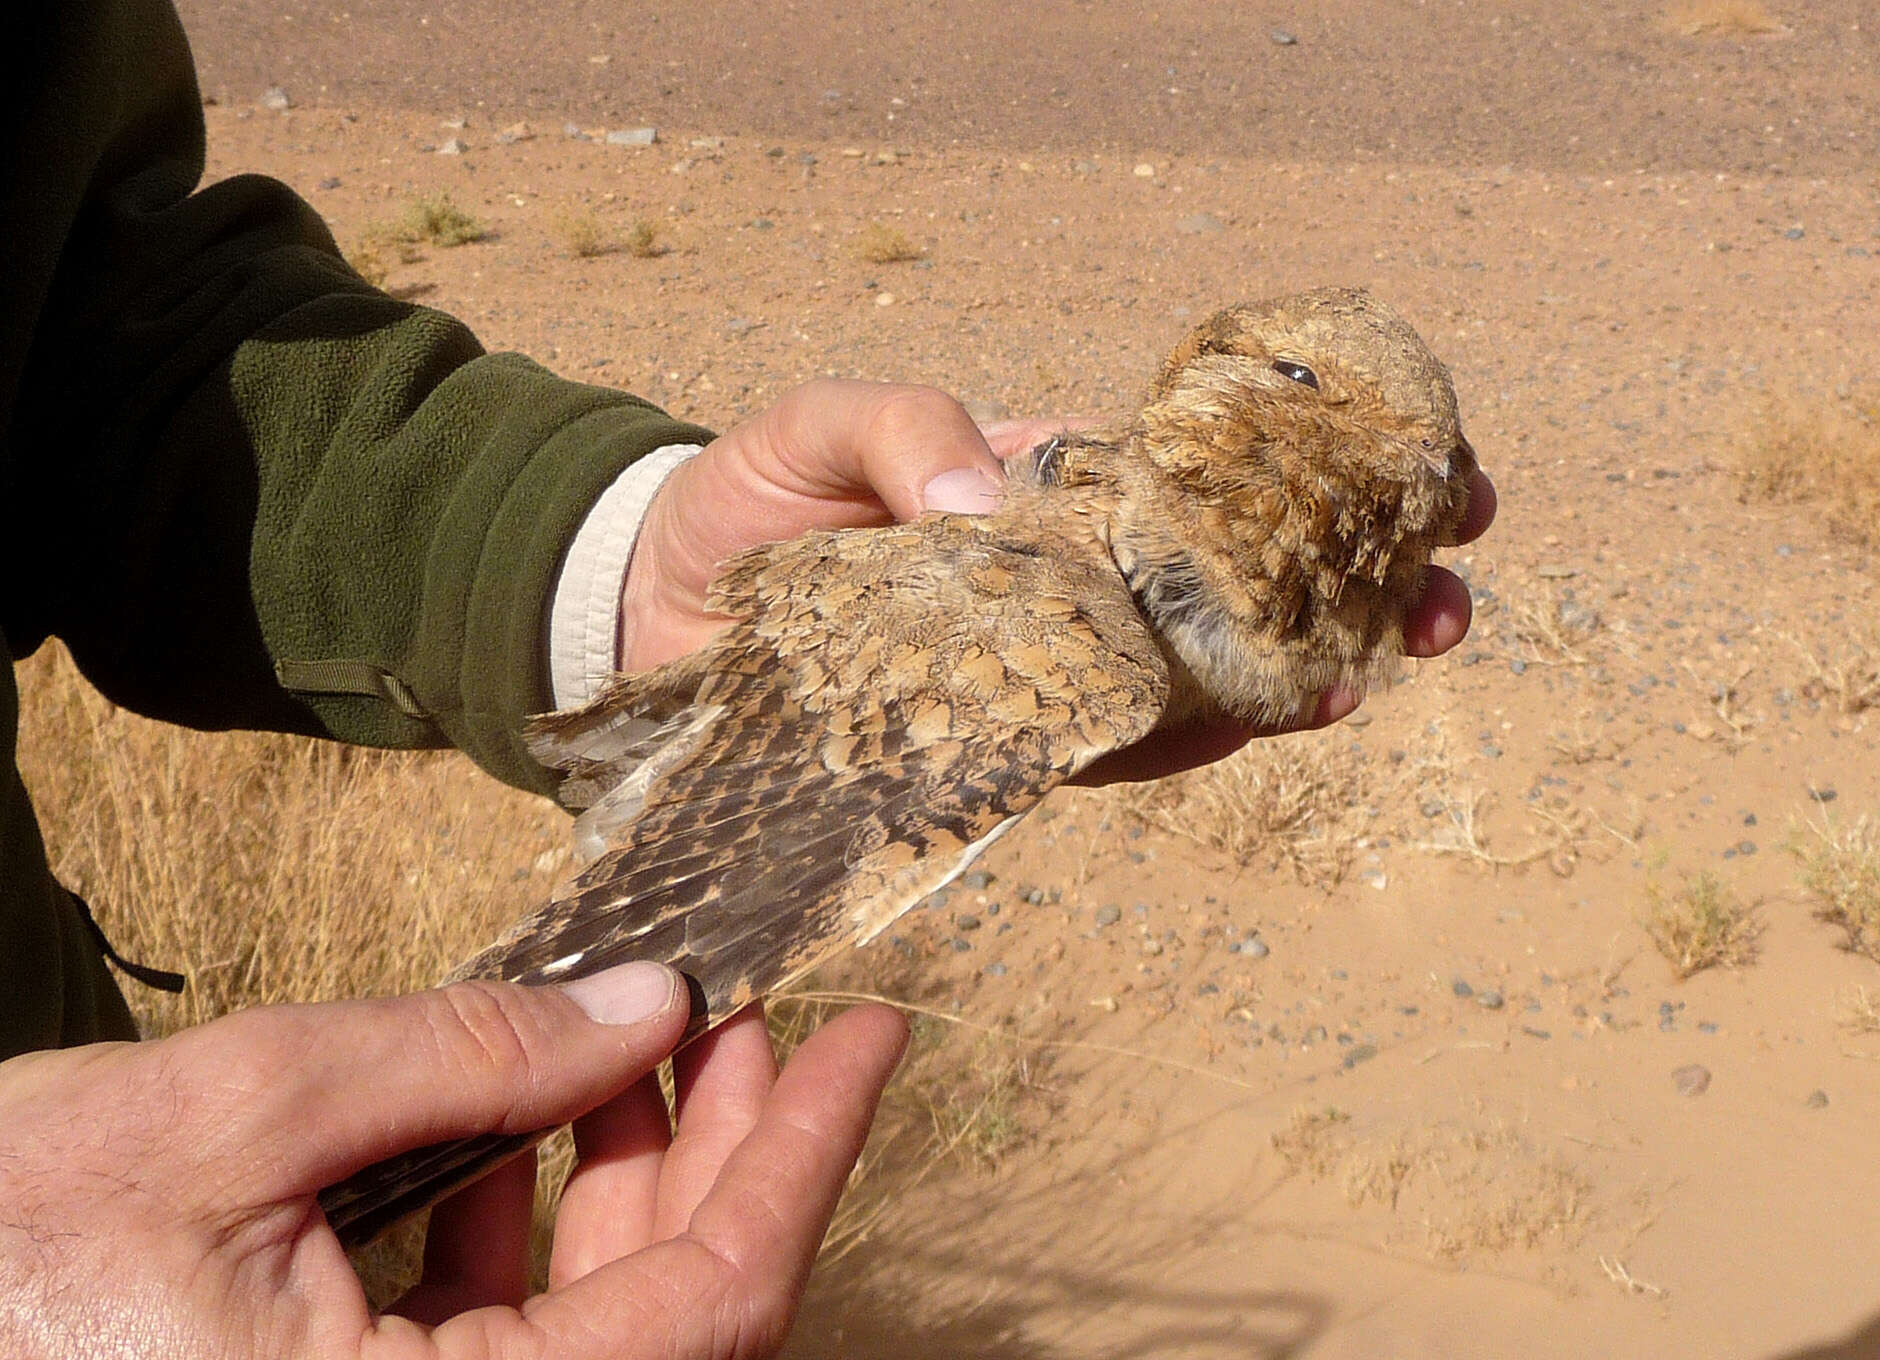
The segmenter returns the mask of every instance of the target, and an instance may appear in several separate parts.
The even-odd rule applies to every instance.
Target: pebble
[[[1132,173],[1139,178],[1153,178],[1155,174],[1155,167],[1150,163],[1144,162],[1134,165]]]
[[[1343,1067],[1348,1070],[1377,1056],[1378,1050],[1375,1044],[1369,1043],[1360,1043],[1350,1049],[1345,1055],[1343,1061]]]
[[[1270,950],[1263,940],[1256,937],[1242,940],[1231,946],[1232,951],[1247,957],[1258,959],[1266,957],[1270,954]]]
[[[1500,992],[1492,990],[1487,990],[1476,994],[1475,999],[1476,1003],[1485,1009],[1494,1010],[1500,1009],[1504,1004],[1504,998]]]
[[[1200,212],[1181,219],[1176,224],[1177,230],[1188,235],[1210,235],[1222,233],[1226,229],[1221,221],[1211,213]]]
[[[876,307],[885,307],[892,306],[896,300],[895,294],[884,291],[877,294],[874,300]]]
[[[1307,1029],[1302,1036],[1302,1042],[1308,1044],[1315,1044],[1325,1042],[1328,1037],[1328,1030],[1322,1025],[1314,1025]]]
[[[293,101],[284,88],[279,86],[271,86],[266,89],[261,98],[262,107],[276,111],[285,111],[293,107]]]
[[[1707,1090],[1711,1080],[1711,1071],[1700,1064],[1689,1064],[1676,1069],[1671,1076],[1677,1092],[1684,1096],[1693,1098],[1702,1094]]]
[[[980,928],[981,923],[978,917],[973,915],[962,915],[957,918],[955,923],[958,930],[962,932],[974,931]]]
[[[604,139],[607,145],[626,146],[641,146],[652,145],[657,142],[657,129],[650,126],[636,128],[610,130],[605,133]]]
[[[462,155],[468,150],[468,146],[462,139],[453,137],[446,140],[436,148],[436,155]]]
[[[1826,1108],[1829,1104],[1829,1098],[1825,1090],[1815,1089],[1806,1099],[1805,1104],[1807,1108],[1814,1109]]]
[[[1551,1040],[1551,1032],[1545,1029],[1529,1026],[1522,1026],[1522,1032],[1538,1040]]]
[[[969,890],[983,891],[989,888],[996,880],[993,874],[984,870],[974,870],[964,874],[961,880],[963,887]]]
[[[956,952],[969,952],[972,948],[971,942],[960,936],[956,936],[950,942],[951,948]]]
[[[1824,804],[1834,801],[1838,796],[1838,791],[1832,787],[1811,787],[1808,788],[1808,796],[1814,801],[1820,804]]]
[[[1783,234],[1784,238],[1788,240],[1800,240],[1804,238],[1805,232],[1803,228],[1798,226],[1786,229]]]
[[[571,140],[587,141],[592,140],[589,134],[578,125],[572,122],[565,122],[562,135]]]
[[[1088,175],[1098,173],[1099,167],[1096,162],[1088,160],[1079,160],[1074,163],[1073,168],[1075,172],[1081,175]]]
[[[1007,965],[1000,962],[994,962],[986,966],[983,971],[985,975],[993,977],[1004,977],[1008,971]]]
[[[534,139],[535,133],[525,120],[507,126],[494,134],[493,141],[500,145],[510,145]]]
[[[1296,45],[1298,41],[1297,36],[1288,30],[1280,28],[1270,29],[1269,36],[1274,45],[1289,46]]]
[[[337,177],[328,176],[319,181],[319,187],[323,190],[334,190],[341,187],[341,180]]]
[[[1153,957],[1158,956],[1163,952],[1164,946],[1160,940],[1150,937],[1143,940],[1141,946],[1141,953]]]
[[[1121,916],[1121,909],[1114,905],[1107,905],[1098,909],[1095,914],[1096,924],[1100,927],[1110,926],[1118,922]]]
[[[1461,979],[1457,979],[1452,982],[1452,993],[1459,998],[1468,998],[1474,994],[1474,990],[1471,984]]]

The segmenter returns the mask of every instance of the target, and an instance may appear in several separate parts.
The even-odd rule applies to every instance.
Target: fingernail
[[[658,963],[637,961],[619,965],[563,985],[561,990],[590,1018],[602,1024],[623,1025],[638,1023],[658,1015],[674,1004],[681,989],[681,980],[676,971]]]
[[[1004,491],[1003,482],[977,467],[961,467],[939,474],[926,483],[922,491],[922,504],[926,510],[946,513],[983,514],[996,510],[1002,502]]]

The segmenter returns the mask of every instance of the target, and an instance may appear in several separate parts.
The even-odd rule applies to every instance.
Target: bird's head
[[[1392,673],[1401,643],[1401,614],[1418,592],[1432,547],[1455,545],[1466,514],[1475,455],[1462,433],[1448,371],[1399,314],[1359,289],[1323,289],[1220,311],[1189,334],[1166,360],[1112,465],[1118,496],[1112,550],[1157,629],[1197,683],[1204,706],[1264,720],[1290,717],[1331,683],[1362,689]]]
[[[1466,479],[1475,459],[1460,429],[1455,394],[1446,368],[1399,313],[1360,289],[1328,288],[1221,310],[1188,334],[1168,357],[1152,385],[1142,418],[1150,454],[1177,471],[1209,465],[1220,475],[1239,470],[1264,481],[1275,459],[1282,464],[1318,463],[1335,476],[1380,478],[1407,483]]]

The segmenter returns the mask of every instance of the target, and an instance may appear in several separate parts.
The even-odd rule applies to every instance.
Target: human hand
[[[735,1357],[770,1355],[782,1342],[816,1250],[907,1033],[898,1014],[881,1006],[851,1010],[806,1042],[777,1077],[759,1012],[750,1011],[678,1057],[679,1121],[671,1133],[651,1070],[682,1034],[687,1010],[676,974],[654,964],[631,964],[559,989],[472,982],[399,999],[254,1009],[158,1042],[29,1054],[0,1067],[0,1354],[46,1356],[347,1356]],[[520,1158],[435,1209],[422,1282],[392,1313],[375,1317],[315,1198],[320,1188],[396,1151],[487,1131],[530,1131],[576,1117],[579,1162],[566,1191],[546,1294],[524,1299],[533,1158]]]

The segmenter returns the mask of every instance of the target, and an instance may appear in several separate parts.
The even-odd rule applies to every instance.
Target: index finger
[[[906,1044],[905,1019],[889,1007],[870,1004],[844,1013],[806,1041],[787,1064],[749,1136],[734,1151],[684,1233],[598,1270],[525,1306],[529,1324],[557,1355],[656,1357],[717,1354],[724,1337],[738,1337],[750,1353],[771,1354],[788,1330],[798,1298],[856,1157],[860,1154],[878,1099]]]

